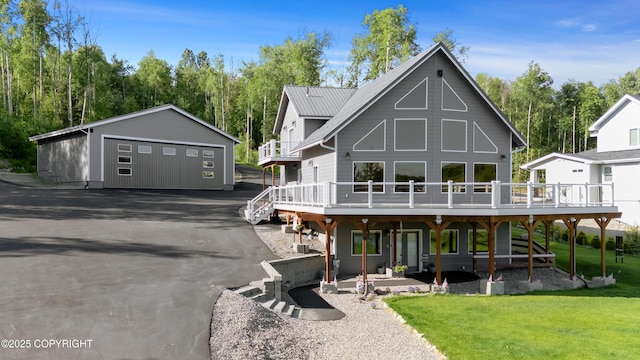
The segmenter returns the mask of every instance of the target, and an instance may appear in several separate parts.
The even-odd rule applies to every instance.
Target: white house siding
[[[622,213],[621,221],[633,226],[640,226],[640,186],[637,185],[640,178],[640,166],[637,164],[615,164],[610,166],[612,167],[612,173],[615,192],[615,204]]]
[[[53,139],[53,141],[43,140],[38,143],[37,150],[37,170],[40,177],[44,178],[57,183],[78,183],[87,181],[88,158],[87,155],[87,136],[83,133],[78,133],[71,135]]]
[[[603,152],[636,149],[640,148],[640,145],[630,146],[629,141],[629,129],[634,128],[639,128],[640,124],[638,121],[638,114],[640,114],[640,104],[629,102],[619,110],[616,114],[612,114],[606,125],[601,127],[597,136],[597,152]]]
[[[304,157],[303,155],[304,160],[301,164],[302,183],[309,184],[313,183],[313,168],[318,167],[318,183],[321,183],[325,181],[335,181],[334,177],[335,161],[335,153],[327,149],[318,146],[307,150],[303,150]]]

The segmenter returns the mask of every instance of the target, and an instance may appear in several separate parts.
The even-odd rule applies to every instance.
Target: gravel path
[[[295,319],[267,310],[259,304],[227,290],[220,297],[214,307],[210,342],[212,359],[354,359],[446,359],[445,356],[401,320],[392,310],[388,309],[379,296],[372,301],[360,301],[354,294],[342,292],[338,294],[320,294],[328,303],[346,314],[344,318],[334,321],[314,321]],[[267,244],[274,254],[284,258],[298,255],[292,250],[293,234],[283,234],[277,226],[267,224],[255,226],[256,233]],[[505,285],[505,294],[519,293],[518,282],[527,279],[527,269],[511,269],[496,272],[497,277],[502,275]],[[542,280],[545,289],[553,290],[562,288],[560,279],[568,277],[557,270],[536,268],[533,280]],[[450,293],[478,294],[480,280],[470,282],[449,284]],[[316,240],[306,241],[312,251],[322,253],[325,245]],[[405,287],[390,287],[390,290],[407,291]],[[377,288],[386,288],[382,282],[377,282]]]

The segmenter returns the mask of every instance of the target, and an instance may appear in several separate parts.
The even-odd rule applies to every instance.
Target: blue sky
[[[585,82],[590,80],[597,86],[640,67],[640,8],[636,0],[580,1],[545,0],[527,1],[413,1],[397,2],[376,0],[370,1],[331,1],[327,0],[305,1],[228,0],[224,1],[184,0],[69,0],[89,22],[99,44],[109,60],[113,54],[135,66],[151,50],[160,58],[175,66],[187,47],[196,53],[203,50],[211,56],[224,54],[227,69],[238,68],[243,61],[258,61],[260,45],[281,45],[288,36],[295,38],[304,32],[330,32],[335,40],[325,54],[333,68],[346,67],[352,38],[363,31],[362,21],[367,13],[401,4],[408,8],[410,20],[417,25],[418,42],[424,50],[432,44],[431,37],[449,27],[458,42],[470,48],[465,66],[472,76],[482,72],[506,80],[513,80],[526,71],[529,62],[535,61],[553,77],[556,88],[569,79]]]

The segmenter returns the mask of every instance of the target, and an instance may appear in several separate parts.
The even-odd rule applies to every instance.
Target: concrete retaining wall
[[[312,254],[314,255],[305,255],[297,257],[270,261],[267,263],[281,276],[281,280],[284,285],[289,288],[308,283],[313,281],[319,279],[319,271],[324,269],[324,255]],[[269,270],[265,269],[268,274]]]

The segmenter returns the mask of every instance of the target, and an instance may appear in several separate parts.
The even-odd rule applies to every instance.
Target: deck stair
[[[258,195],[252,199],[247,201],[247,205],[245,209],[245,219],[254,226],[264,220],[268,219],[274,210],[273,203],[273,188],[269,187],[263,191]]]
[[[260,304],[264,307],[276,313],[280,313],[285,314],[293,318],[299,317],[300,312],[300,308],[285,301],[280,300],[267,296],[258,284],[253,283],[235,290],[234,292],[243,296]]]

